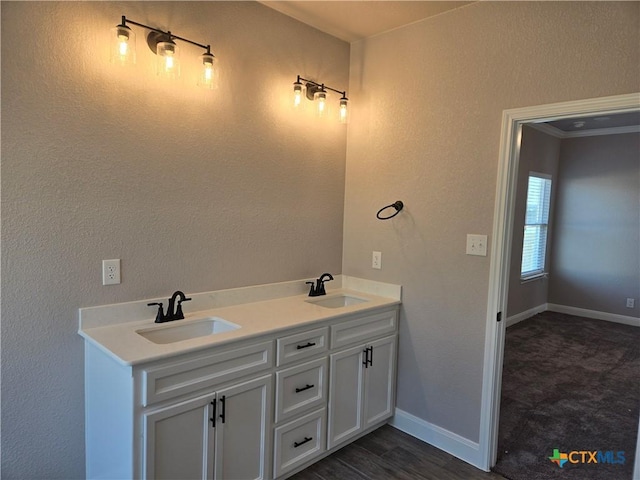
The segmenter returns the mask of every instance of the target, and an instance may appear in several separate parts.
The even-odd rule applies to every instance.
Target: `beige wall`
[[[465,256],[466,233],[492,233],[502,110],[512,108],[640,91],[639,11],[638,2],[480,2],[352,45],[350,92],[354,107],[348,134],[343,274],[403,284],[403,306],[400,326],[398,408],[472,441],[478,441],[490,257]],[[393,220],[384,222],[374,219],[377,209],[400,198],[407,208]],[[383,252],[381,271],[371,269],[371,250]]]
[[[552,194],[550,206],[550,214],[547,241],[547,253],[544,271],[549,272],[551,241],[554,234],[552,226],[556,196],[558,187],[557,176],[560,148],[561,143],[560,139],[546,134],[525,125],[522,130],[521,148],[519,158],[517,187],[514,209],[514,214],[508,296],[507,317],[538,307],[547,303],[548,286],[548,278],[539,278],[535,280],[521,283],[520,276],[522,257],[522,248],[524,236],[524,225],[527,200],[528,180],[530,172],[543,173],[552,176]]]
[[[346,89],[349,69],[349,45],[254,2],[42,2],[2,2],[2,472],[4,478],[84,478],[83,413],[83,343],[77,332],[77,308],[168,295],[177,289],[193,292],[298,279],[341,270],[346,128],[334,121],[319,122],[308,112],[296,116],[290,109],[292,84],[298,73]],[[146,46],[144,30],[133,27],[138,36],[138,64],[130,72],[109,64],[109,31],[123,15],[200,42],[211,43],[221,67],[220,89],[209,95],[191,84],[196,66],[188,62],[203,52],[183,43],[183,80],[172,84],[162,82],[152,73],[154,57]],[[101,259],[122,259],[122,285],[101,286]]]
[[[640,317],[640,171],[640,133],[566,139],[562,140],[552,248],[548,298],[550,303],[627,316]],[[635,298],[635,308],[626,308],[626,298]]]

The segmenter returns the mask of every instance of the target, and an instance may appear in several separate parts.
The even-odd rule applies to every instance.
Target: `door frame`
[[[487,471],[496,464],[505,330],[512,232],[514,220],[514,209],[522,132],[523,124],[539,123],[562,119],[621,113],[640,110],[640,92],[621,95],[503,110],[498,172],[494,211],[494,217],[487,310],[479,441],[481,468]],[[640,478],[640,424],[639,427],[639,441],[636,448],[636,459],[634,473]],[[496,321],[500,314],[503,321]]]

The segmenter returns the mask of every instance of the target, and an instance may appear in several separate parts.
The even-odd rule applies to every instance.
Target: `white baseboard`
[[[513,325],[529,318],[548,309],[546,303],[532,308],[509,317],[506,320],[506,327],[509,327]]]
[[[419,418],[400,409],[396,408],[395,415],[389,423],[396,428],[452,455],[480,469],[482,464],[479,444],[459,435]]]
[[[562,313],[607,321],[640,327],[640,318],[591,310],[568,306],[549,303],[547,305],[547,310],[555,312]]]

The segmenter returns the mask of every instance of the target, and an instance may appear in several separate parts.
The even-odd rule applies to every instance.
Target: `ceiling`
[[[602,114],[585,117],[579,117],[563,119],[540,123],[529,123],[531,127],[558,138],[566,138],[629,133],[636,133],[640,132],[640,111],[636,111],[613,114]]]
[[[616,128],[640,125],[640,112],[631,112],[607,115],[603,115],[581,118],[564,119],[555,121],[547,122],[547,124],[565,132],[571,132],[609,128]]]
[[[352,42],[375,35],[472,3],[471,1],[427,1],[423,0],[405,1],[372,1],[368,0],[348,1],[266,1],[259,2],[265,5],[324,32],[348,42]]]

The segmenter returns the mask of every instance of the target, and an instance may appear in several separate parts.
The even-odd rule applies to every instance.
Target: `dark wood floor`
[[[293,476],[290,480],[392,480],[503,480],[503,477],[493,473],[484,472],[442,451],[388,425],[386,425],[349,445]]]

